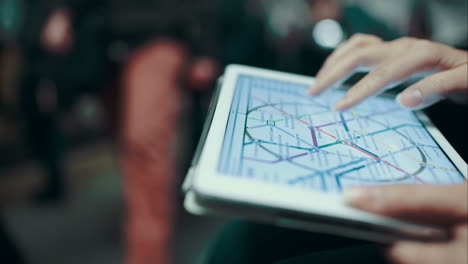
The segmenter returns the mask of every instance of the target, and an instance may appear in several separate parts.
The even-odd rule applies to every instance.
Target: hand
[[[391,245],[387,253],[390,260],[395,263],[404,264],[423,263],[427,264],[438,263],[464,264],[468,263],[467,249],[468,245],[468,185],[463,183],[458,185],[409,185],[362,187],[355,187],[345,190],[345,199],[351,206],[374,213],[425,224],[433,224],[443,226],[452,232],[451,237],[448,241],[438,242],[418,242],[400,241]]]
[[[468,53],[462,50],[458,50],[451,47],[429,41],[412,38],[401,38],[394,41],[384,42],[376,36],[357,34],[341,45],[330,55],[317,75],[317,83],[309,89],[309,94],[316,95],[353,72],[357,67],[373,67],[374,69],[354,86],[348,92],[334,107],[337,110],[344,110],[357,104],[367,97],[381,92],[384,87],[390,83],[405,79],[416,73],[423,71],[437,69],[441,71],[410,86],[397,97],[398,102],[403,106],[415,109],[419,109],[430,105],[451,94],[459,93],[468,94]]]

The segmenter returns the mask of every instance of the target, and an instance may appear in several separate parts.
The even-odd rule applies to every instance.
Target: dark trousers
[[[374,243],[335,236],[282,228],[274,226],[243,221],[233,221],[224,228],[212,245],[209,251],[204,263],[209,264],[216,263],[231,264],[236,264],[240,263],[247,264],[261,264],[265,263],[288,264],[317,263],[333,264],[338,263],[370,263],[377,264],[386,262],[380,251],[380,246]]]

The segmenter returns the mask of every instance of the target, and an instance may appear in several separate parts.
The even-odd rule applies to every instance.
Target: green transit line
[[[267,141],[261,140],[257,140],[257,142],[261,143],[274,145],[281,146],[286,146],[285,144],[281,144],[274,142]],[[287,145],[289,146],[287,147],[298,149],[304,150],[311,151],[315,150],[315,148],[307,148],[296,146]]]
[[[306,116],[309,116],[316,115],[328,112],[330,112],[328,109],[327,111],[323,111],[317,112],[310,114],[305,114],[294,117],[300,119]],[[284,119],[279,119],[275,120],[262,120],[265,122],[280,122],[286,120]],[[258,121],[262,121],[261,119],[250,117],[248,117],[248,119]]]
[[[274,142],[267,141],[261,140],[256,140],[257,142],[267,144],[281,146],[289,146],[287,147],[298,149],[310,151],[316,150],[316,148],[307,148],[296,146],[281,144]],[[379,134],[390,130],[394,130],[402,127],[409,126],[413,126],[420,127],[420,126],[412,124],[404,124],[389,128],[388,128],[370,133],[369,132],[366,136]],[[316,147],[320,149],[330,147],[338,144],[342,144],[342,142],[335,142],[327,144]],[[254,143],[254,140],[250,142],[244,143],[244,146],[249,145]],[[357,139],[362,138],[362,136],[358,136],[353,139]]]

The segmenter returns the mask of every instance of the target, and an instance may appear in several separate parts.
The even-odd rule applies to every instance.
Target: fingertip
[[[334,105],[333,104],[332,109],[334,111],[342,111],[341,106],[342,105],[339,105],[338,103]]]
[[[332,109],[336,111],[343,111],[350,107],[350,103],[348,99],[344,98],[340,100],[336,103],[336,104],[332,106]]]
[[[404,91],[397,95],[396,100],[400,106],[413,110],[418,110],[429,106],[442,100],[444,97],[439,94],[435,93],[424,96],[419,89],[411,89]]]
[[[418,257],[418,256],[421,252],[421,245],[414,242],[406,241],[401,241],[388,247],[388,248],[385,253],[388,258],[393,261],[399,263],[421,263],[423,262],[416,261]]]
[[[323,88],[321,84],[317,83],[313,85],[314,86],[309,87],[307,91],[305,92],[309,95],[316,96],[314,95],[319,95],[321,91]]]
[[[369,188],[359,187],[350,187],[352,188],[348,188],[343,191],[343,196],[344,200],[347,204],[357,208],[361,208],[365,207],[368,202],[372,200],[372,192],[367,189]]]
[[[419,89],[415,89],[417,90],[408,91],[404,91],[400,93],[396,96],[396,100],[399,104],[401,106],[405,108],[408,108],[413,109],[419,107],[423,102],[423,97]]]
[[[402,103],[401,100],[401,93],[400,93],[396,95],[395,99],[396,101],[400,106],[405,107]]]
[[[305,90],[305,95],[314,95],[314,93],[313,86],[310,87]]]

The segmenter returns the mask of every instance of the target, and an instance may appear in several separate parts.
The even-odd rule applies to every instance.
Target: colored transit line
[[[454,169],[450,169],[442,167],[432,165],[418,159],[408,154],[403,151],[398,152],[398,153],[407,157],[419,163],[429,167],[447,171],[453,171],[457,172],[458,171]],[[388,145],[381,141],[376,139],[377,142],[388,148],[392,150],[398,150],[398,149],[389,145]]]
[[[345,141],[341,141],[342,143],[351,147],[387,165],[409,176],[413,176],[416,180],[422,183],[426,183],[425,182],[415,175],[412,175],[404,170],[390,163],[379,158],[379,157],[372,153],[362,148],[350,143]],[[310,128],[310,124],[307,122],[290,114],[282,109],[279,108],[274,105],[268,103],[261,99],[257,97],[253,97],[266,105],[267,105],[275,109],[284,114],[289,116],[306,125]],[[322,126],[316,126],[315,128],[319,131],[326,135],[335,139],[335,140],[339,140],[337,137],[319,128]],[[375,116],[375,112],[374,114],[370,114]],[[365,116],[367,117],[370,116],[370,115]],[[340,122],[336,122],[334,123],[338,123]]]
[[[341,124],[342,123],[345,130],[349,135],[349,128],[346,122],[346,120],[345,120],[342,112],[339,113],[339,115],[341,120]]]
[[[356,120],[356,118],[350,118],[352,119],[347,119],[345,120],[328,123],[317,126],[315,127],[317,128],[321,128],[333,125],[351,121]],[[372,113],[368,115],[361,117],[364,118],[369,118],[367,117],[383,114],[385,114],[399,110],[401,110],[401,108],[393,108],[386,111],[383,111]]]
[[[313,145],[317,148],[318,146],[317,137],[315,131],[315,129],[313,128],[309,128],[310,130],[311,136],[313,141]]]
[[[419,163],[429,167],[443,170],[448,171],[454,171],[456,172],[458,170],[445,168],[444,167],[440,167],[429,164],[426,162],[420,160],[408,154],[403,151],[398,152],[398,153],[407,157]],[[387,144],[375,138],[374,139],[375,141],[392,150],[398,150],[398,149]],[[351,112],[356,119],[361,117],[355,112],[357,111],[353,110]],[[363,130],[359,131],[357,132],[359,132],[364,136],[368,135],[370,134]],[[421,126],[416,126],[419,127]]]
[[[304,156],[308,154],[307,152],[303,153],[302,153],[285,158],[281,158],[277,160],[271,161],[265,160],[249,157],[244,157],[244,159],[249,160],[260,162],[264,163],[273,164],[281,162],[285,160],[289,160],[290,161],[296,158]]]
[[[388,128],[381,130],[376,131],[369,133],[368,133],[364,136],[369,136],[374,135],[385,132],[391,130],[393,130],[407,126],[415,126],[419,127],[419,126],[411,124],[403,124],[397,126]],[[333,142],[331,143],[326,144],[322,145],[316,147],[320,149],[330,147],[336,145],[341,144],[341,142]],[[267,144],[283,146],[287,146],[285,144],[281,144],[274,142],[267,141],[261,140],[257,140],[258,142]],[[299,149],[307,150],[312,151],[316,149],[317,148],[306,148],[297,146],[293,146],[289,145],[289,147]],[[244,145],[250,145],[254,143],[255,142],[251,141],[249,142],[245,142]],[[359,139],[365,137],[363,136],[357,136],[350,139]],[[434,147],[432,146],[427,146],[430,147]],[[251,128],[248,129],[252,129],[252,126]]]
[[[360,159],[352,161],[348,163],[344,164],[342,164],[333,168],[328,169],[324,171],[315,173],[289,180],[289,184],[294,184],[301,181],[308,180],[314,177],[330,173],[336,170],[352,165],[359,163],[365,160],[364,158],[360,158]],[[340,175],[341,176],[344,174]]]
[[[276,123],[281,122],[285,120],[284,118],[280,119],[272,120],[262,120],[259,118],[251,117],[247,117],[247,119],[258,121],[265,122],[272,122]],[[321,112],[317,112],[310,114],[306,114],[297,116],[296,118],[302,118],[307,116],[311,116],[326,113],[331,111],[319,111]],[[270,113],[267,111],[260,111],[259,109],[259,113],[260,112]]]
[[[345,141],[342,141],[344,144],[349,146],[377,160],[382,162],[387,165],[409,176],[413,176],[415,179],[421,183],[425,183],[425,182],[415,175],[412,175],[404,170],[386,161],[385,161],[368,151],[353,144],[349,143]],[[324,131],[321,129],[316,129],[327,135],[337,140],[339,140],[337,138],[329,133]]]
[[[258,100],[266,105],[267,105],[273,108],[286,115],[287,116],[291,117],[302,123],[307,125],[310,126],[307,122],[299,118],[294,116],[283,110],[270,103],[268,103],[265,101],[257,97],[253,97]]]

